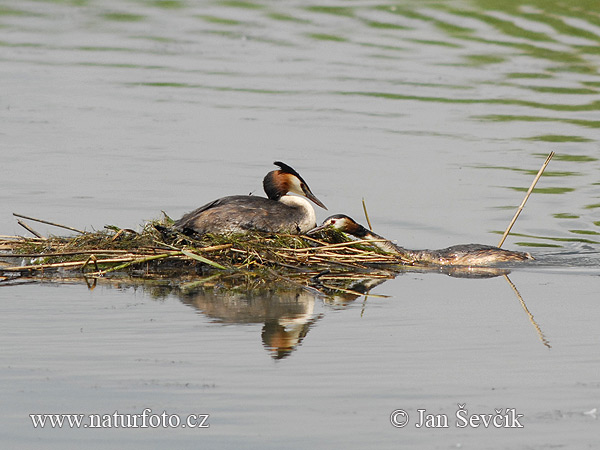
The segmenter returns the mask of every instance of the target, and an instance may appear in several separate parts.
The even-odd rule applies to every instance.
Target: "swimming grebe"
[[[467,244],[457,245],[438,250],[410,250],[396,245],[381,236],[370,231],[346,215],[339,214],[328,217],[321,226],[308,231],[307,234],[313,234],[326,228],[330,227],[349,234],[361,239],[374,240],[374,245],[389,253],[397,254],[407,261],[415,263],[423,263],[439,265],[466,266],[486,266],[501,262],[514,262],[534,259],[529,253],[511,251],[492,246],[477,244]]]
[[[210,233],[216,234],[241,233],[252,231],[275,232],[296,234],[303,233],[316,226],[316,217],[312,205],[302,197],[285,195],[289,192],[301,195],[311,200],[320,207],[327,209],[323,203],[314,196],[307,184],[303,179],[294,169],[282,162],[274,162],[281,169],[268,172],[263,181],[263,186],[268,198],[248,195],[239,195],[224,197],[213,201],[185,215],[175,223],[175,227],[184,232],[201,234]]]

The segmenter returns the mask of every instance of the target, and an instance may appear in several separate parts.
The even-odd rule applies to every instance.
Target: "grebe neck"
[[[297,211],[297,218],[296,223],[301,233],[304,233],[310,230],[316,226],[316,215],[314,209],[308,200],[307,200],[302,197],[291,195],[285,195],[280,197],[278,201]]]
[[[385,238],[367,229],[361,225],[357,224],[358,226],[357,234],[353,233],[356,236],[362,239],[370,240],[374,241],[373,245],[388,253],[393,253],[399,255],[403,259],[413,262],[417,260],[417,256],[415,252],[404,248],[397,245]]]

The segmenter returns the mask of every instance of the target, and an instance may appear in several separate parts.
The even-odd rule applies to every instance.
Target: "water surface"
[[[600,9],[596,2],[520,1],[351,2],[197,1],[4,1],[0,7],[1,119],[0,235],[26,234],[11,215],[15,212],[90,230],[109,224],[133,228],[165,211],[174,218],[221,195],[261,193],[261,180],[276,159],[296,167],[330,211],[317,210],[320,221],[330,213],[345,213],[364,223],[361,200],[365,198],[375,231],[409,248],[438,248],[469,241],[495,245],[548,152],[557,152],[504,246],[532,252],[540,261],[510,274],[521,301],[505,278],[465,279],[434,273],[406,273],[371,290],[376,296],[327,300],[302,292],[270,293],[189,292],[145,285],[101,283],[93,290],[76,281],[1,286],[0,307],[7,323],[2,329],[2,439],[13,448],[103,448],[107,445],[233,448],[327,447],[430,448],[582,448],[595,443],[599,387],[597,291],[600,223],[598,134]],[[175,414],[210,413],[210,429],[33,429],[28,413],[140,413],[146,407]],[[441,429],[393,428],[388,417],[394,409],[405,409],[414,419],[417,408],[452,417],[461,403],[474,413],[493,413],[495,408],[514,408],[523,415],[524,429]],[[31,224],[42,234],[64,234],[61,229]]]

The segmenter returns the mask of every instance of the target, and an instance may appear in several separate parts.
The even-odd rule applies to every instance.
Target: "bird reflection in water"
[[[288,357],[300,346],[312,327],[324,315],[315,313],[315,301],[322,301],[329,306],[345,307],[370,289],[387,280],[383,279],[371,280],[359,280],[352,284],[350,289],[330,297],[322,297],[317,290],[292,285],[284,286],[277,286],[273,284],[256,286],[248,286],[241,290],[240,286],[209,286],[201,284],[192,284],[181,289],[179,296],[183,303],[193,307],[213,321],[226,324],[263,324],[261,335],[263,345],[273,359],[278,360]]]
[[[323,315],[314,313],[316,295],[298,287],[292,287],[285,289],[258,287],[249,288],[242,291],[238,288],[208,287],[201,286],[191,289],[185,289],[181,296],[182,302],[195,308],[203,314],[216,322],[225,323],[247,324],[262,323],[263,327],[261,335],[264,346],[274,359],[281,359],[290,355],[301,343],[308,333],[310,329]]]

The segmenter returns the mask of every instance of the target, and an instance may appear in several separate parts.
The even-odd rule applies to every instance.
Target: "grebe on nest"
[[[339,214],[328,217],[321,226],[308,231],[307,234],[313,234],[319,231],[330,227],[349,234],[361,239],[374,240],[373,244],[386,252],[396,254],[411,263],[424,263],[445,266],[486,266],[504,262],[512,262],[530,260],[535,259],[528,253],[511,251],[492,246],[477,244],[463,244],[437,250],[409,250],[394,244],[381,236],[374,233],[362,226],[346,215]]]
[[[294,234],[305,233],[316,226],[316,217],[313,207],[308,201],[301,197],[287,195],[288,192],[298,194],[311,200],[320,207],[327,209],[323,203],[314,196],[307,184],[299,174],[291,167],[281,162],[274,162],[281,169],[268,172],[263,181],[263,186],[268,198],[248,195],[239,195],[223,197],[213,201],[185,215],[175,223],[175,227],[184,232],[201,234],[210,233],[214,234],[243,233],[250,231],[256,231],[286,233]]]

